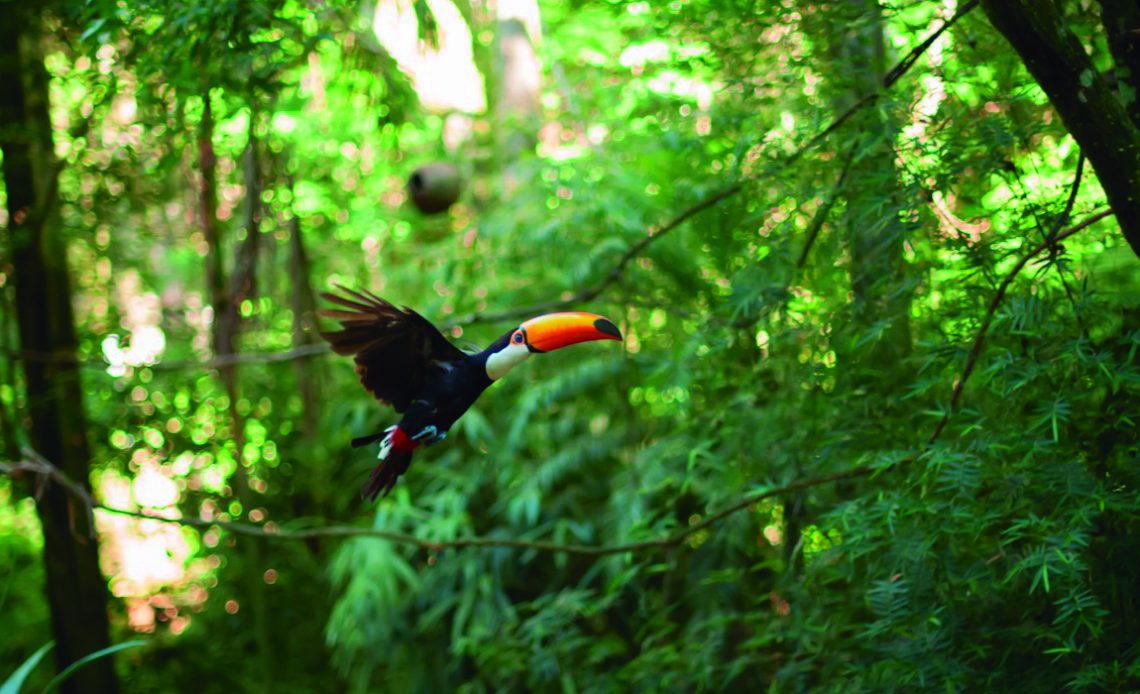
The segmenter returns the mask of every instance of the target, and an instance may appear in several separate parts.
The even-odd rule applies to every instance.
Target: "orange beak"
[[[520,327],[525,336],[528,347],[532,352],[548,352],[581,342],[597,340],[623,340],[620,332],[614,323],[605,317],[595,314],[583,312],[561,312],[543,315],[523,322]]]

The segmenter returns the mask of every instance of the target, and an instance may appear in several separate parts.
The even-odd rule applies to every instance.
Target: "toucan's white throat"
[[[507,374],[513,367],[527,359],[532,354],[526,344],[511,342],[501,350],[489,355],[486,361],[486,373],[492,381],[498,380]]]

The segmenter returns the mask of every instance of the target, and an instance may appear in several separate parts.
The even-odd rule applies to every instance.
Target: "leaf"
[[[42,691],[46,693],[66,680],[80,668],[103,657],[108,656],[120,651],[146,645],[148,641],[142,640],[135,640],[116,644],[89,654],[75,661],[54,677]]]
[[[49,641],[29,657],[0,687],[0,694],[19,694],[24,682],[46,654],[54,645],[54,641]]]
[[[107,22],[107,18],[100,18],[93,21],[88,27],[80,36],[79,41],[84,42],[92,36],[101,31],[104,26]]]

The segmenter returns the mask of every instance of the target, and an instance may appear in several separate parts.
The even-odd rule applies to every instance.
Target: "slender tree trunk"
[[[9,218],[8,235],[13,262],[18,330],[22,351],[49,357],[24,359],[31,444],[71,478],[88,487],[89,455],[82,392],[75,355],[76,346],[65,245],[53,223],[59,168],[54,156],[48,105],[48,78],[39,50],[36,28],[40,13],[28,4],[0,3],[0,139]],[[57,666],[60,670],[80,658],[108,646],[108,588],[99,568],[97,540],[87,510],[76,506],[62,488],[49,484],[36,501],[44,537],[44,560]],[[68,679],[61,688],[66,692],[115,692],[117,685],[112,658],[102,658],[86,666],[82,677]]]
[[[292,209],[288,211],[290,292],[292,312],[293,348],[297,349],[317,343],[316,300],[312,285],[311,268],[299,217]],[[319,406],[321,395],[321,363],[313,355],[293,360],[294,377],[301,395],[301,446],[293,453],[319,457]],[[306,485],[303,492],[294,493],[291,497],[291,511],[296,518],[323,513],[330,498],[330,489],[335,488],[328,475],[317,475],[311,484]],[[322,553],[322,544],[320,538],[307,539],[306,545],[314,557]],[[293,174],[285,174],[285,181],[292,200],[296,200]],[[287,161],[287,156],[282,158],[283,163]]]
[[[0,288],[0,356],[0,387],[7,387],[12,395],[7,399],[0,392],[0,455],[14,461],[19,455],[19,439],[17,433],[17,414],[18,402],[15,395],[18,387],[16,372],[16,362],[8,357],[19,351],[14,342],[16,327],[11,319],[15,314],[15,304],[9,287]],[[0,272],[12,273],[13,267],[6,261],[6,254],[0,257]]]
[[[857,326],[864,331],[884,321],[889,325],[859,362],[873,373],[872,382],[897,370],[901,359],[910,352],[910,335],[908,315],[909,293],[901,290],[905,285],[902,260],[904,229],[899,217],[902,197],[895,165],[894,139],[895,127],[879,109],[869,108],[857,115],[855,123],[861,141],[846,177],[843,192],[846,203],[844,222],[851,259],[850,272]],[[852,21],[842,24],[835,54],[837,72],[842,70],[845,88],[837,91],[837,108],[842,111],[880,88],[886,68],[881,10],[875,0],[845,0],[842,6]]]
[[[241,245],[232,275],[229,296],[229,320],[226,329],[231,354],[236,354],[238,337],[241,327],[241,307],[245,300],[257,301],[257,268],[261,247],[261,192],[263,183],[258,143],[255,133],[257,114],[256,109],[251,109],[245,167],[246,206],[244,223],[246,235]],[[271,691],[273,680],[273,654],[270,619],[262,573],[265,569],[263,542],[256,538],[248,538],[246,553],[250,569],[243,573],[254,617],[254,626],[264,691]],[[238,462],[235,475],[237,495],[247,514],[257,506],[257,492],[251,487],[249,474],[244,459],[244,420],[237,406],[241,393],[236,364],[222,369],[223,379],[226,383]]]
[[[235,355],[240,325],[240,308],[244,299],[255,299],[257,259],[260,245],[260,197],[261,177],[254,129],[257,115],[251,114],[248,151],[245,166],[246,199],[245,226],[246,236],[238,252],[228,288],[220,232],[217,221],[216,178],[216,156],[213,146],[213,116],[206,89],[204,115],[199,127],[198,141],[201,189],[200,196],[201,222],[207,244],[207,281],[213,309],[213,341],[215,356],[224,358]],[[264,588],[261,578],[263,547],[258,539],[248,537],[241,579],[253,613],[254,635],[262,678],[261,691],[270,691],[272,684],[272,652]],[[219,366],[219,374],[229,402],[228,408],[236,460],[233,489],[246,514],[255,507],[256,501],[244,460],[244,420],[238,408],[240,393],[237,363]]]
[[[905,375],[902,364],[911,349],[909,322],[910,292],[906,290],[903,254],[904,228],[898,211],[904,206],[894,153],[895,127],[881,109],[867,107],[854,116],[851,125],[857,140],[844,145],[843,168],[835,198],[844,200],[842,227],[850,259],[848,267],[852,292],[852,329],[836,347],[844,366],[843,373],[858,387],[879,395],[888,394]],[[841,113],[880,90],[887,67],[881,10],[877,0],[840,0],[827,11],[827,23],[820,35],[831,43],[832,78],[830,86],[835,113]],[[803,528],[810,523],[813,513],[807,491],[789,495],[784,502],[785,556],[789,572],[802,570],[800,555]],[[880,333],[863,347],[854,346],[873,330]],[[796,463],[797,474],[803,474],[802,464]]]
[[[1030,72],[1045,92],[1094,168],[1124,235],[1135,252],[1140,256],[1140,126],[1131,119],[1125,104],[1103,75],[1099,73],[1079,40],[1072,32],[1056,3],[1050,0],[983,0],[983,6],[992,23],[1018,52]],[[1102,3],[1107,32],[1117,61],[1117,78],[1124,77],[1123,85],[1135,84],[1136,75],[1129,72],[1137,63],[1135,50],[1140,38],[1135,33],[1138,16],[1135,5],[1116,1]],[[1128,29],[1122,37],[1116,27],[1121,24]],[[1140,95],[1131,92],[1133,109]]]
[[[292,213],[289,220],[290,251],[291,302],[293,314],[293,349],[313,344],[315,340],[315,299],[310,276],[310,266],[298,216]],[[319,400],[319,384],[313,377],[314,362],[311,357],[294,360],[294,370],[302,398],[302,432],[308,444],[316,435],[317,425],[317,408]],[[288,174],[286,183],[292,196],[293,190],[293,178]]]

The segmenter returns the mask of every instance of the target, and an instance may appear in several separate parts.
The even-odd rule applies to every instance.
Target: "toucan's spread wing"
[[[346,296],[322,292],[322,298],[343,308],[321,310],[321,315],[338,320],[342,330],[321,333],[337,354],[353,355],[358,375],[363,386],[377,398],[392,405],[395,410],[402,413],[420,394],[429,375],[436,370],[447,370],[451,364],[463,361],[468,357],[444,337],[434,325],[411,309],[401,309],[367,291],[357,292],[338,285],[338,289]]]

